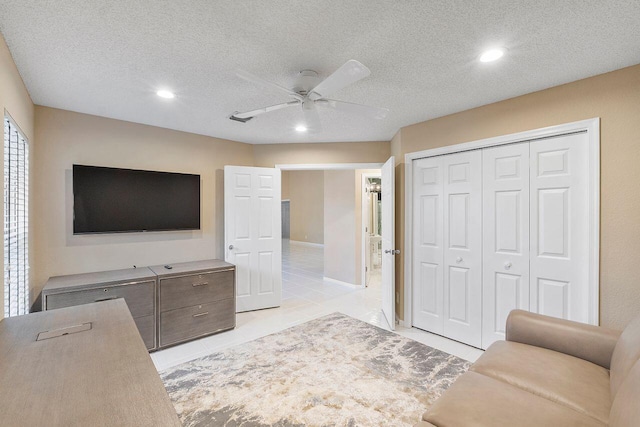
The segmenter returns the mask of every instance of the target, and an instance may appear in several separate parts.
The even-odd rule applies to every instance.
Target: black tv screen
[[[73,194],[74,198],[73,215],[73,234],[181,230],[193,230],[200,229],[200,175],[114,168],[82,165],[73,165]]]

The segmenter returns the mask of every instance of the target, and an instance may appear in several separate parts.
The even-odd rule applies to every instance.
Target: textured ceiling
[[[488,1],[276,0],[189,1],[115,0],[104,1],[70,0],[0,0],[0,28],[35,104],[252,143],[389,140],[400,127],[631,65],[640,63],[640,1],[588,0]],[[235,70],[242,69],[291,88],[300,69],[314,69],[325,77],[349,59],[356,59],[371,68],[371,76],[333,95],[336,99],[390,108],[390,115],[381,122],[321,109],[324,130],[317,135],[298,134],[292,128],[302,120],[302,111],[296,108],[276,111],[243,124],[227,119],[232,112],[253,109],[289,100],[236,77]],[[483,49],[502,45],[509,50],[504,59],[487,65],[476,61]],[[173,101],[162,100],[155,95],[157,88],[171,88],[177,95]]]

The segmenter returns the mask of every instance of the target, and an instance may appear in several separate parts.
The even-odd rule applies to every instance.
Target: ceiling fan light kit
[[[355,60],[350,60],[321,82],[316,71],[312,70],[302,70],[292,90],[244,71],[236,72],[239,77],[268,89],[287,94],[293,99],[288,102],[260,108],[244,112],[235,112],[228,118],[232,120],[244,123],[259,115],[286,108],[297,106],[301,106],[304,115],[305,125],[298,125],[295,129],[299,132],[309,131],[316,134],[322,130],[322,124],[316,106],[338,110],[348,114],[353,113],[380,120],[386,117],[388,109],[329,99],[328,96],[370,75],[370,70],[361,63]]]

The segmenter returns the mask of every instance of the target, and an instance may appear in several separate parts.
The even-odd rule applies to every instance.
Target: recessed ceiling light
[[[173,99],[175,96],[173,92],[166,90],[159,90],[155,93],[159,96],[163,98],[169,99]]]
[[[305,132],[307,131],[307,127],[303,125],[300,125],[296,126],[295,130],[298,132]]]
[[[486,51],[480,56],[479,60],[482,62],[491,62],[496,60],[502,57],[505,53],[503,49],[491,49]]]

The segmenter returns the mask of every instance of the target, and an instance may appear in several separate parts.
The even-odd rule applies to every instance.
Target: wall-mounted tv
[[[183,230],[200,230],[200,175],[80,165],[73,165],[73,234]]]

